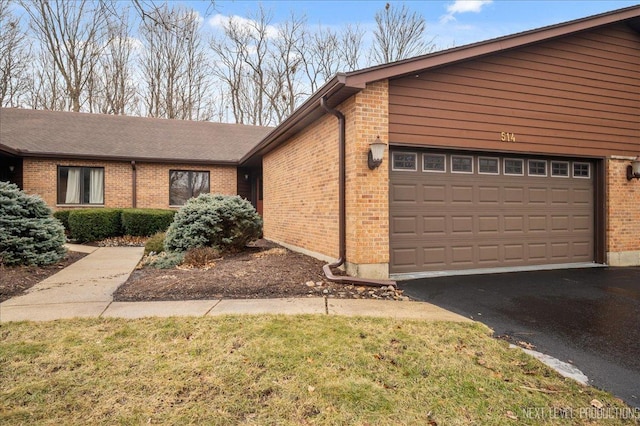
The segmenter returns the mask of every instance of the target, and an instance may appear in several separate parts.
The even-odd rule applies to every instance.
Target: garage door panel
[[[423,254],[424,264],[433,267],[440,268],[444,268],[447,266],[447,262],[446,249],[443,247],[431,247],[429,248],[423,248]]]
[[[392,251],[394,265],[401,266],[413,266],[418,264],[417,249],[413,248],[405,248],[403,249],[396,249]]]
[[[401,202],[416,203],[417,188],[417,184],[411,184],[413,185],[405,184],[397,184],[393,185],[392,192],[393,196],[392,197],[392,202]]]
[[[513,216],[504,216],[504,231],[510,233],[524,233],[524,216],[518,215]]]
[[[530,204],[546,204],[548,200],[547,188],[534,187],[530,187],[528,190],[528,200]]]
[[[473,255],[474,250],[472,245],[467,245],[465,246],[457,246],[451,247],[451,264],[458,266],[466,266],[473,265],[474,256]]]
[[[528,232],[547,232],[547,215],[529,215],[528,218]]]
[[[551,203],[556,204],[568,205],[570,198],[569,188],[551,188]]]
[[[399,234],[408,235],[418,235],[417,223],[417,219],[415,216],[407,217],[399,217],[397,216],[392,218],[391,222],[392,224],[391,229],[392,235],[401,235]]]
[[[498,263],[500,260],[500,245],[482,245],[478,247],[478,262],[482,264],[490,263],[491,265]]]
[[[481,234],[492,234],[497,235],[500,230],[500,217],[496,215],[491,216],[478,216],[478,232]]]
[[[528,254],[527,259],[532,261],[541,260],[545,260],[547,257],[547,243],[529,243],[527,246],[528,250]]]
[[[515,204],[522,205],[524,201],[524,188],[520,187],[504,187],[503,191],[504,195],[504,204]]]
[[[443,185],[423,185],[423,202],[430,204],[439,204],[444,205],[446,201],[446,187],[443,183]]]
[[[586,215],[574,215],[572,223],[573,223],[573,231],[590,231],[593,224],[593,217]]]
[[[423,234],[426,236],[444,236],[447,234],[446,229],[446,216],[428,216],[423,218]]]
[[[490,175],[477,173],[477,156],[474,156],[474,174],[413,171],[390,172],[391,185],[390,208],[390,272],[395,273],[447,270],[592,261],[594,256],[594,179],[566,178],[551,176],[527,176],[527,167],[524,175]]]
[[[552,226],[551,227],[552,231],[565,231],[569,230],[569,216],[567,215],[552,215],[551,218],[551,222]]]
[[[573,243],[573,255],[576,260],[573,261],[579,261],[578,259],[583,259],[586,261],[590,260],[591,256],[592,248],[591,242],[587,240],[588,241],[576,242]]]
[[[469,186],[451,185],[451,200],[452,204],[469,204],[467,205],[473,204],[473,187]]]
[[[494,186],[490,187],[482,186],[478,188],[478,203],[483,205],[487,205],[496,206],[499,202],[499,196],[500,192],[499,187]]]
[[[525,258],[525,248],[523,244],[505,244],[503,247],[503,251],[504,253],[503,258],[505,262],[522,262]]]
[[[580,188],[573,188],[573,200],[574,204],[582,205],[591,204],[593,197],[593,193],[590,189]]]
[[[473,216],[451,216],[451,233],[455,235],[458,234],[473,234]]]

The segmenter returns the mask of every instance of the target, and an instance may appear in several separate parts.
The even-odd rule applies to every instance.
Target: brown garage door
[[[594,166],[589,160],[574,159],[560,160],[541,157],[530,158],[485,154],[465,154],[396,150],[391,153],[390,216],[390,273],[403,273],[582,262],[594,261]]]

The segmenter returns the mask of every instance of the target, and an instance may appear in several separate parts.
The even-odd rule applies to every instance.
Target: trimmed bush
[[[64,227],[66,231],[69,231],[69,215],[71,212],[71,210],[58,210],[53,213],[53,216],[61,222]]]
[[[62,259],[66,251],[64,247],[65,240],[64,229],[60,221],[52,216],[52,211],[40,197],[26,194],[19,189],[17,185],[6,182],[0,182],[0,264],[11,265],[45,265],[55,263]]]
[[[139,236],[148,236],[153,235],[159,232],[165,232],[172,222],[176,212],[173,210],[151,209],[124,209],[122,212],[122,226],[124,235]]]
[[[145,248],[144,252],[145,254],[154,253],[158,254],[164,252],[164,246],[165,232],[159,232],[148,239],[145,244]]]
[[[81,242],[86,242],[97,241],[106,238],[120,236],[122,235],[121,216],[122,209],[117,209],[101,208],[99,209],[87,209],[73,210],[69,215],[69,227],[71,239]]]
[[[241,250],[250,242],[259,238],[262,232],[262,219],[251,204],[239,196],[231,196],[203,194],[189,200],[177,213],[172,224],[168,229],[165,241],[165,250],[183,252],[193,248],[204,247],[212,247],[222,252],[232,250]]]

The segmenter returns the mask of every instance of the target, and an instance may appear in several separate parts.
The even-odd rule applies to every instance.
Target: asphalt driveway
[[[632,406],[640,408],[640,267],[627,268],[595,268],[430,278],[400,282],[399,286],[408,296],[431,303],[486,324],[494,330],[496,336],[508,335],[511,339],[532,343],[536,350],[572,364],[589,377],[589,383],[611,392]]]

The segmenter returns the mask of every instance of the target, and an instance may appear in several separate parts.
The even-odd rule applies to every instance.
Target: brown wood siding
[[[526,152],[585,156],[636,155],[640,152],[640,35],[622,23],[596,30],[425,72],[420,75],[389,81],[389,138],[392,144],[423,146],[439,146],[514,152]],[[501,142],[501,131],[515,134],[516,142]]]

